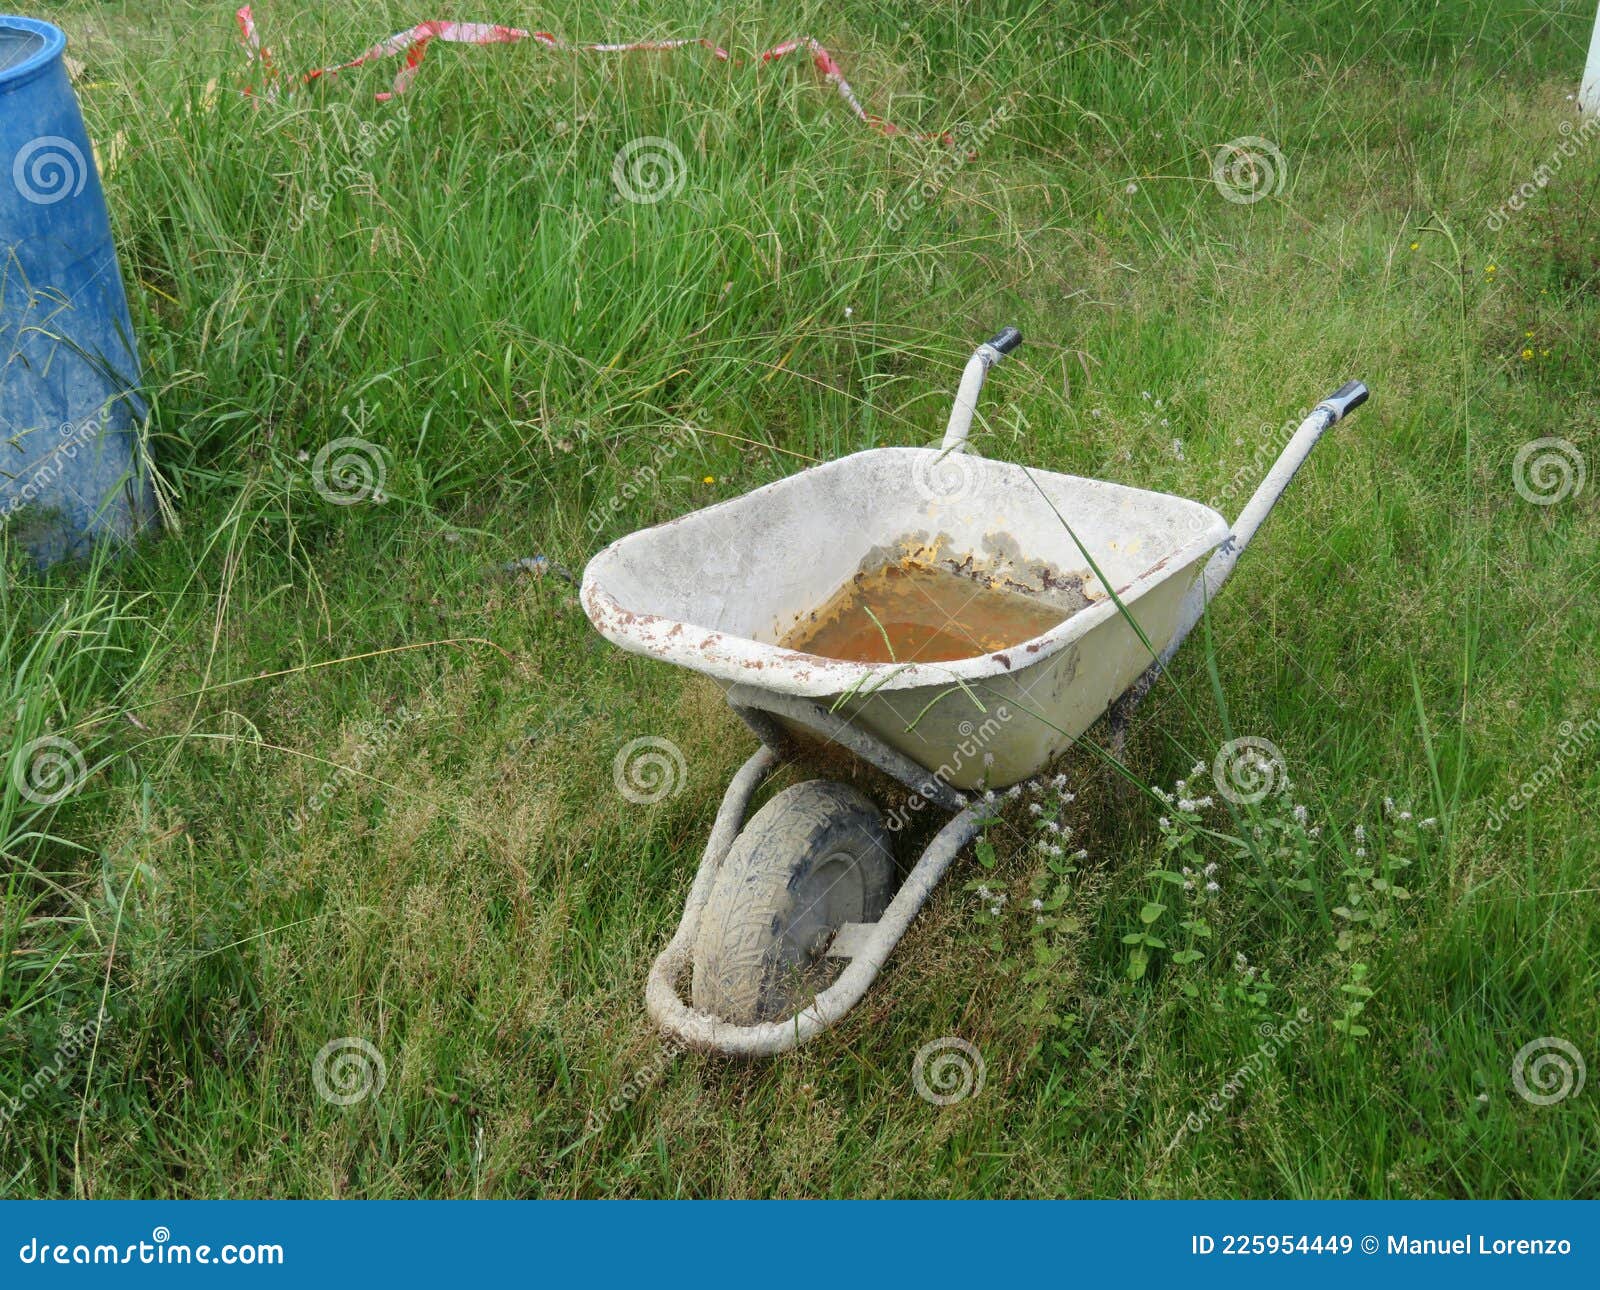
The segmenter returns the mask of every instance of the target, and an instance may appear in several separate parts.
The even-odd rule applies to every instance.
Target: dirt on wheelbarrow
[[[1068,616],[1059,608],[1034,597],[986,583],[962,573],[907,558],[860,573],[802,621],[781,642],[787,648],[827,658],[866,663],[940,662],[978,657],[1003,650],[1043,634]]]

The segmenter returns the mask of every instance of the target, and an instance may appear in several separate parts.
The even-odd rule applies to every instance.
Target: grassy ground
[[[971,158],[864,130],[805,62],[720,67],[698,52],[620,59],[434,46],[410,95],[374,104],[391,71],[369,68],[274,103],[248,98],[227,4],[64,3],[156,405],[151,435],[182,524],[119,562],[36,573],[12,559],[3,592],[10,767],[46,733],[72,740],[89,772],[48,807],[0,785],[0,1088],[16,1099],[0,1128],[0,1184],[12,1195],[683,1195],[1594,1196],[1600,1189],[1600,1089],[1540,1105],[1517,1090],[1560,1092],[1556,1063],[1594,1062],[1600,1023],[1597,422],[1600,138],[1573,125],[1590,3],[949,3],[507,5],[434,12],[407,3],[256,6],[267,42],[288,69],[330,62],[422,17],[487,18],[594,40],[706,34],[744,54],[806,30],[830,45],[871,111],[930,132],[1004,119]],[[1140,711],[1124,759],[1142,783],[1216,797],[1206,764],[1229,737],[1269,739],[1293,780],[1253,808],[1181,810],[1120,786],[1099,727],[1057,767],[1074,794],[1010,804],[924,912],[863,1006],[827,1039],[759,1066],[664,1052],[642,1012],[643,976],[675,922],[723,785],[753,744],[707,682],[605,646],[560,578],[497,572],[534,553],[573,570],[610,539],[857,448],[933,439],[970,344],[1013,321],[1029,342],[993,379],[975,446],[985,453],[1237,506],[1299,410],[1354,375],[1375,398],[1319,448],[1177,668]],[[683,189],[654,205],[618,200],[612,161],[637,136],[669,138],[686,159]],[[680,792],[637,806],[613,789],[612,758],[635,737],[669,738],[685,755]],[[942,1108],[913,1091],[913,1055],[941,1036],[972,1043],[986,1062],[982,1090]],[[383,498],[333,506],[312,484],[317,453],[347,435],[377,446]],[[336,1038],[363,1039],[383,1061],[383,1087],[346,1106],[318,1095],[317,1054]],[[1220,144],[1262,137],[1284,160],[1262,201],[1231,202],[1211,179]],[[1547,506],[1516,488],[1519,447],[1562,438],[1590,478]],[[1086,856],[1052,861],[1032,840],[1057,812]],[[1213,896],[1160,876],[1217,864]],[[1517,210],[1497,211],[1546,164],[1554,175]]]

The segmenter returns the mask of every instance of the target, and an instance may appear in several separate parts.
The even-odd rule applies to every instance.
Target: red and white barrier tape
[[[594,43],[570,44],[547,32],[533,32],[494,24],[453,22],[432,20],[394,34],[345,63],[314,69],[300,78],[305,83],[371,62],[405,54],[404,65],[395,77],[391,91],[376,94],[381,102],[408,90],[432,41],[483,46],[532,40],[548,48],[567,52],[620,53],[674,50],[699,45],[721,62],[733,62],[729,53],[705,37],[623,43]],[[907,133],[893,123],[867,113],[830,51],[808,35],[761,52],[758,60],[767,64],[799,50],[806,50],[818,71],[831,83],[861,122],[889,137]],[[265,79],[265,93],[275,98],[277,75],[268,50],[261,43],[249,4],[239,9],[236,16],[247,53],[252,61],[259,62]],[[948,133],[916,135],[953,145],[954,140]]]

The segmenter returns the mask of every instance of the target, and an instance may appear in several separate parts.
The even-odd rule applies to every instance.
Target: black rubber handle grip
[[[1329,408],[1333,413],[1336,422],[1368,400],[1370,392],[1361,381],[1350,381],[1343,385],[1331,395],[1322,401],[1320,405]]]
[[[1003,355],[1008,355],[1018,347],[1023,341],[1022,333],[1015,327],[1009,326],[1004,328],[995,336],[986,342],[988,346]]]

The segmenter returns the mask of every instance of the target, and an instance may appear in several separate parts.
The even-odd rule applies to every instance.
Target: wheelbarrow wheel
[[[888,906],[896,881],[889,837],[877,808],[859,791],[834,781],[812,780],[781,791],[750,819],[724,859],[703,914],[693,953],[692,1000],[695,1008],[739,1025],[787,1017],[811,992],[816,968],[835,933],[844,923],[877,921]]]

